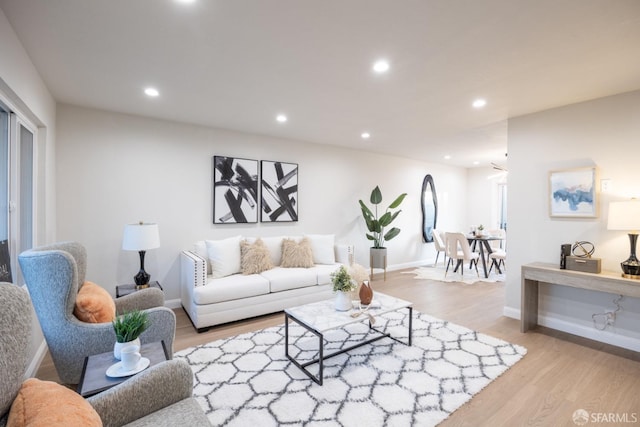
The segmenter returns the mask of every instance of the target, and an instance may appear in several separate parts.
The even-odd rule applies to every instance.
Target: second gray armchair
[[[116,340],[114,331],[111,323],[87,323],[80,320],[73,314],[77,293],[85,281],[87,255],[84,246],[75,242],[64,242],[25,251],[19,255],[19,262],[41,327],[60,380],[64,383],[71,384],[79,383],[85,357],[91,355],[112,351]],[[163,306],[165,300],[161,290],[150,288],[115,300],[117,314],[134,309],[146,310],[149,316],[150,326],[140,337],[142,343],[164,340],[171,359],[173,352],[173,344],[175,332],[175,315],[173,311]]]

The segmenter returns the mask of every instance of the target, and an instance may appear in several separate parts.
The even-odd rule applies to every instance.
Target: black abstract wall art
[[[214,156],[213,215],[215,224],[240,223],[256,223],[258,216],[258,161],[254,160],[222,156]]]
[[[298,165],[293,163],[269,161],[262,160],[261,165],[261,222],[285,222],[298,221]]]

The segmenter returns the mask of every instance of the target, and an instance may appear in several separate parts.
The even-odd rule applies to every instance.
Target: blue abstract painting
[[[554,171],[550,172],[550,215],[553,217],[577,217],[590,218],[597,217],[597,213],[596,168],[581,168],[562,171]]]

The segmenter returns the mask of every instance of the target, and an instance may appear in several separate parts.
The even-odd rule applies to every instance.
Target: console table
[[[539,284],[544,283],[603,292],[633,297],[640,298],[640,280],[622,278],[621,273],[606,271],[598,274],[559,269],[558,265],[546,263],[532,263],[521,266],[521,332],[526,332],[537,325],[538,317],[538,304]]]

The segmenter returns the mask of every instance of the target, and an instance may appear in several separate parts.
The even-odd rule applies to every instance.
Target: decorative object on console
[[[585,272],[597,274],[601,273],[601,259],[591,257],[595,250],[593,243],[586,241],[577,241],[571,248],[571,252],[574,256],[565,256],[565,268],[569,270]],[[563,248],[566,245],[562,245]]]
[[[349,293],[356,289],[356,284],[347,271],[344,265],[341,265],[339,269],[329,275],[333,284],[333,291],[336,292],[335,309],[339,311],[349,311],[352,307],[351,297],[350,297]]]
[[[551,217],[588,218],[594,218],[598,217],[598,196],[596,184],[597,180],[597,167],[588,167],[565,170],[553,171],[549,173],[549,211]]]
[[[130,345],[136,345],[139,349],[141,345],[139,337],[149,326],[149,321],[147,312],[138,310],[134,310],[117,317],[112,323],[116,337],[116,342],[114,346],[114,357],[120,361],[121,350]]]
[[[298,221],[298,165],[293,163],[269,161],[262,160],[261,165],[261,222],[285,222]]]
[[[437,226],[438,203],[433,178],[430,174],[427,174],[423,180],[421,196],[421,203],[423,223],[422,231],[423,241],[427,243],[434,241],[433,235],[433,231]]]
[[[222,156],[214,156],[213,205],[214,224],[233,223],[257,223],[258,201],[258,160],[253,160]]]
[[[154,223],[145,223],[141,221],[136,224],[129,224],[125,226],[122,249],[132,251],[139,251],[140,263],[140,270],[134,277],[134,279],[137,289],[149,287],[149,283],[150,275],[144,269],[144,261],[146,250],[151,249],[158,248],[160,244],[158,225]]]
[[[629,258],[621,263],[621,267],[623,271],[622,276],[626,278],[636,279],[640,279],[640,263],[636,255],[636,247],[638,236],[638,231],[640,228],[640,201],[634,198],[627,201],[611,202],[609,205],[608,230],[623,230],[628,231],[630,246],[630,254]]]

